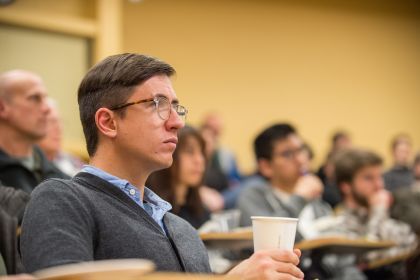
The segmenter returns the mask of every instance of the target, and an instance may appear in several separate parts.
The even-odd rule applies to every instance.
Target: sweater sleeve
[[[39,186],[32,192],[31,199],[26,209],[22,225],[21,246],[22,260],[27,272],[31,272],[48,267],[77,262],[93,260],[93,246],[94,248],[93,231],[94,225],[89,212],[73,188],[64,181],[55,179],[46,181]]]

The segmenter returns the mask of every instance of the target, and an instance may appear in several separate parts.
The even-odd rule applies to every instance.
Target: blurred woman
[[[154,191],[161,197],[170,203],[173,207],[171,211],[175,214],[183,218],[196,228],[198,228],[210,218],[209,211],[204,206],[200,196],[199,188],[201,188],[202,181],[205,170],[205,146],[204,141],[199,133],[193,127],[187,126],[179,130],[178,139],[178,144],[173,156],[173,163],[170,168],[154,172],[147,180],[146,185]]]

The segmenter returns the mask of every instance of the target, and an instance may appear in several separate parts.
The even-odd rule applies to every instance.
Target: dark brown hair
[[[98,133],[95,121],[95,115],[97,110],[104,107],[109,108],[125,103],[133,93],[135,87],[140,85],[147,80],[157,75],[163,75],[172,76],[175,72],[174,68],[168,64],[153,57],[137,54],[126,53],[108,57],[91,68],[85,76],[80,85],[78,91],[78,98],[80,117],[86,141],[88,154],[92,157],[96,151],[98,142]],[[118,112],[123,115],[124,110]]]
[[[355,176],[358,171],[365,167],[382,165],[382,160],[380,156],[373,152],[365,150],[359,149],[348,149],[337,153],[334,160],[335,168],[335,176],[338,187],[342,183],[351,183]]]
[[[179,181],[180,165],[180,160],[179,155],[187,146],[188,140],[192,138],[196,139],[199,143],[202,154],[205,156],[205,144],[204,140],[197,130],[190,126],[186,126],[178,131],[178,145],[173,155],[173,163],[171,167],[166,169],[161,170],[151,173],[145,185],[149,187],[165,200],[172,204],[173,209],[172,212],[178,215],[181,205],[176,204],[175,189]],[[203,204],[199,194],[198,186],[189,186],[185,206],[192,216],[199,217],[201,216],[204,210]]]

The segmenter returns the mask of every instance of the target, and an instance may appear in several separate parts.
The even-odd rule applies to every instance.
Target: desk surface
[[[303,250],[309,250],[322,249],[332,253],[360,253],[375,249],[385,249],[396,245],[391,241],[372,241],[364,239],[352,239],[341,237],[325,237],[298,242],[294,247]],[[240,229],[231,232],[205,233],[200,234],[201,239],[208,245],[211,247],[215,247],[231,249],[237,244],[240,244],[244,248],[252,248],[253,245],[252,240],[253,236],[251,228],[245,228],[244,229]]]
[[[160,273],[153,273],[142,276],[136,279],[139,280],[160,280],[164,279],[171,280],[239,280],[239,278],[235,276],[213,275],[207,274],[209,275],[203,274],[196,274],[174,273],[162,273],[158,272]]]

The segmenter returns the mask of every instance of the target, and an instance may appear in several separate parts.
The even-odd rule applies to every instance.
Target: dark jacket
[[[33,151],[35,159],[39,162],[40,169],[35,172],[26,167],[17,159],[8,155],[6,152],[0,149],[0,180],[4,185],[19,189],[29,193],[40,183],[44,180],[50,178],[61,178],[66,179],[70,177],[62,172],[49,161],[47,159],[41,150],[35,146]]]
[[[158,271],[181,271],[201,273],[209,273],[210,269],[207,252],[195,229],[184,220],[171,213],[166,213],[163,219],[168,235],[167,236],[148,213],[117,187],[92,174],[81,172],[70,180],[51,179],[44,182],[33,191],[30,202],[26,210],[22,225],[21,247],[22,259],[26,269],[31,272],[44,268],[63,264],[105,259],[139,258],[148,259],[154,262]]]
[[[17,229],[26,205],[29,200],[29,195],[22,191],[7,187],[0,186],[0,252],[4,260],[8,274],[13,274],[23,272],[23,268],[20,259],[17,248]]]

